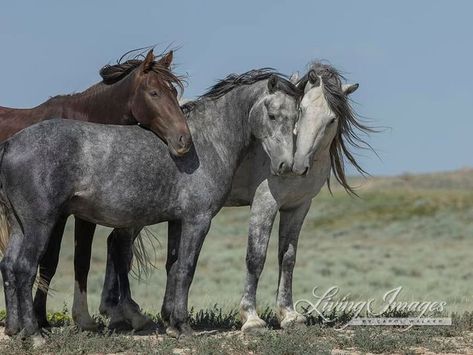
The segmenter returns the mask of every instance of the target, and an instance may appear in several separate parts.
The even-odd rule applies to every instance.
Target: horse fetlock
[[[138,305],[134,302],[128,302],[120,305],[122,314],[125,320],[129,322],[134,330],[148,330],[156,328],[156,323],[151,319],[145,315],[141,312]]]
[[[9,336],[12,336],[18,334],[20,331],[20,327],[18,319],[10,319],[12,318],[7,316],[4,333]]]
[[[164,324],[169,325],[172,311],[173,310],[172,305],[167,305],[169,304],[164,303],[161,310],[161,319],[163,320]]]
[[[111,317],[114,311],[114,310],[117,306],[117,305],[110,302],[102,301],[99,307],[99,313],[104,316],[109,317]]]
[[[78,312],[74,312],[74,309],[72,312],[72,317],[74,322],[81,330],[94,331],[98,330],[99,326],[97,322],[90,316],[88,312],[82,313]]]
[[[125,317],[123,313],[120,308],[121,307],[116,307],[114,310],[109,313],[110,317],[109,327],[110,329],[121,330],[131,330],[132,328],[131,324]]]
[[[39,334],[39,328],[38,324],[35,319],[28,319],[25,323],[23,328],[20,333],[21,338],[24,338],[29,337],[33,335]]]

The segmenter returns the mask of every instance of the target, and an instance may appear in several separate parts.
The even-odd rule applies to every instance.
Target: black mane
[[[195,101],[190,101],[181,106],[184,112],[187,113],[193,110],[198,103],[205,99],[218,99],[234,89],[243,85],[250,85],[260,81],[268,79],[275,74],[279,79],[279,83],[278,81],[279,88],[289,95],[298,98],[304,93],[295,85],[288,80],[286,78],[283,74],[277,72],[271,68],[262,68],[251,70],[242,74],[231,74],[219,81],[213,86],[207,90],[207,92],[200,96]]]
[[[133,50],[126,53],[117,61],[117,64],[111,65],[106,65],[100,69],[99,73],[102,78],[102,82],[107,85],[111,85],[116,83],[126,77],[142,64],[144,57],[144,52],[141,50]],[[184,89],[183,79],[175,74],[169,69],[159,64],[158,61],[163,55],[159,55],[155,57],[151,71],[159,75],[160,78],[171,85],[176,85],[182,93]],[[132,53],[136,53],[137,51],[141,51],[130,59],[124,60],[124,58],[129,56]]]

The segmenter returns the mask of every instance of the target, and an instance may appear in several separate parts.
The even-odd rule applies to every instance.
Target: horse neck
[[[6,119],[19,121],[25,127],[41,121],[56,118],[70,119],[100,123],[119,124],[132,124],[135,122],[132,117],[129,107],[129,102],[133,92],[129,89],[130,81],[125,78],[117,83],[110,85],[106,85],[102,83],[96,84],[82,92],[70,95],[61,95],[53,97],[41,104],[33,108],[26,109],[0,108],[0,120],[4,115]]]
[[[132,96],[132,92],[129,88],[129,82],[126,78],[119,82],[111,85],[100,83],[93,86],[81,93],[54,97],[42,104],[32,110],[43,120],[57,117],[106,124],[133,124],[134,122],[129,106],[129,101]]]
[[[252,108],[259,100],[264,95],[266,86],[264,81],[249,85],[243,85],[232,90],[220,98],[216,99],[205,99],[194,108],[189,114],[188,123],[192,132],[193,140],[197,150],[205,150],[206,154],[199,154],[200,159],[208,159],[212,166],[224,166],[228,168],[228,172],[233,175],[242,159],[245,155],[250,145],[251,137],[251,131],[249,123],[249,114]]]

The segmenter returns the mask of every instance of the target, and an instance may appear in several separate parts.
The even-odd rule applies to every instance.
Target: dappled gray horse
[[[359,171],[364,172],[348,150],[348,143],[358,147],[361,142],[356,131],[369,132],[370,130],[358,121],[352,110],[347,96],[358,88],[358,84],[350,85],[342,85],[341,76],[333,67],[319,63],[313,63],[308,73],[300,81],[298,86],[305,91],[300,106],[301,113],[295,132],[297,136],[293,170],[298,176],[272,176],[268,169],[268,160],[262,150],[260,144],[256,142],[239,168],[233,181],[232,191],[225,205],[232,206],[251,204],[251,212],[246,260],[247,272],[243,297],[240,304],[240,312],[243,324],[242,330],[247,331],[265,326],[265,322],[258,317],[256,310],[256,294],[258,281],[264,266],[268,244],[276,214],[280,211],[278,262],[279,260],[279,275],[276,314],[282,328],[297,323],[303,323],[306,318],[294,310],[292,294],[292,277],[295,264],[298,239],[303,222],[314,198],[325,183],[329,181],[331,171],[345,189],[352,191],[345,178],[343,158],[347,158]]]
[[[147,225],[169,221],[170,239],[176,241],[172,263],[168,264],[168,274],[172,284],[172,306],[169,310],[169,333],[176,335],[189,332],[187,307],[188,293],[201,247],[213,217],[223,205],[230,190],[234,173],[253,140],[259,140],[270,159],[272,172],[277,175],[287,172],[292,166],[293,142],[292,132],[297,115],[297,102],[298,90],[290,83],[268,70],[256,70],[237,76],[231,76],[215,85],[204,97],[196,101],[188,119],[194,142],[193,149],[185,156],[180,158],[169,155],[166,146],[151,133],[142,129],[58,120],[44,122],[26,129],[0,145],[0,172],[2,211],[8,222],[0,227],[1,232],[9,231],[8,246],[1,264],[7,308],[5,334],[15,334],[24,329],[25,334],[33,334],[39,329],[33,312],[32,289],[39,261],[47,248],[50,236],[58,221],[72,214],[90,222],[117,228],[138,230]],[[128,267],[121,256],[129,253],[131,240],[115,250],[114,266],[119,278],[121,291],[128,287]],[[131,295],[124,292],[119,299],[122,307],[131,302]]]
[[[270,169],[270,162],[261,144],[253,140],[247,155],[238,169],[233,180],[232,190],[224,206],[236,206],[251,205],[251,211],[247,257],[247,274],[245,287],[240,309],[244,331],[265,326],[256,313],[256,293],[258,281],[264,265],[270,235],[276,214],[280,211],[279,244],[279,267],[280,273],[277,298],[277,316],[283,328],[295,323],[305,322],[305,317],[294,311],[292,296],[292,275],[295,262],[298,237],[304,220],[312,201],[325,183],[329,181],[331,171],[343,187],[349,192],[354,193],[346,180],[343,162],[344,157],[361,172],[364,172],[350,152],[349,146],[359,147],[364,144],[356,132],[371,132],[371,130],[360,122],[352,110],[347,96],[358,88],[358,84],[342,84],[343,77],[331,66],[319,63],[313,63],[308,73],[299,81],[298,85],[304,94],[300,107],[301,113],[298,123],[294,171],[298,176],[272,176]],[[113,272],[113,263],[107,270],[105,285],[102,295],[102,307],[109,307],[118,297],[118,281]],[[168,277],[165,296],[162,308],[162,318],[167,321],[173,305],[173,285],[176,281]],[[169,237],[168,250],[168,267],[173,263],[176,239]],[[115,238],[115,243],[119,243],[120,238]],[[109,255],[114,246],[112,242]]]

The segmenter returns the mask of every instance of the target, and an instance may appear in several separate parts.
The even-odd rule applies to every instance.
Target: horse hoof
[[[30,326],[27,326],[21,330],[19,335],[22,340],[32,337],[36,335],[39,335],[39,329],[37,326],[33,325],[28,325]]]
[[[182,324],[179,328],[172,326],[168,326],[166,329],[166,334],[171,337],[178,339],[180,339],[188,337],[193,337],[194,333],[193,329],[187,324]]]
[[[99,325],[95,321],[87,312],[80,315],[77,313],[73,313],[72,316],[74,323],[80,330],[87,331],[96,331],[99,329]]]
[[[185,323],[186,324],[182,324],[180,328],[181,330],[181,336],[179,337],[191,337],[194,335],[194,331],[193,330],[189,324]]]
[[[154,321],[147,317],[143,316],[139,319],[133,319],[132,324],[132,328],[136,331],[140,331],[155,330],[157,329],[157,325]]]
[[[118,320],[116,321],[112,321],[110,322],[108,327],[110,330],[123,331],[128,331],[133,330],[133,326],[132,328],[131,324],[124,320]]]
[[[37,348],[45,344],[46,342],[46,341],[43,336],[37,335],[35,335],[31,337],[32,343],[33,348]]]
[[[180,334],[179,330],[177,328],[172,326],[168,326],[166,329],[166,334],[171,337],[176,339],[179,338]]]
[[[4,330],[5,335],[9,336],[13,336],[19,333],[20,331],[19,327],[17,326],[9,326],[7,325]]]
[[[280,323],[281,328],[285,329],[302,325],[304,325],[306,321],[306,317],[294,311],[287,313],[283,319]]]
[[[75,323],[80,330],[84,331],[88,331],[95,332],[99,330],[99,324],[92,320],[88,322],[75,322]]]
[[[253,315],[248,317],[246,321],[243,325],[241,329],[241,331],[245,332],[246,333],[250,333],[257,332],[263,330],[266,326],[266,322],[264,321],[256,315]]]

